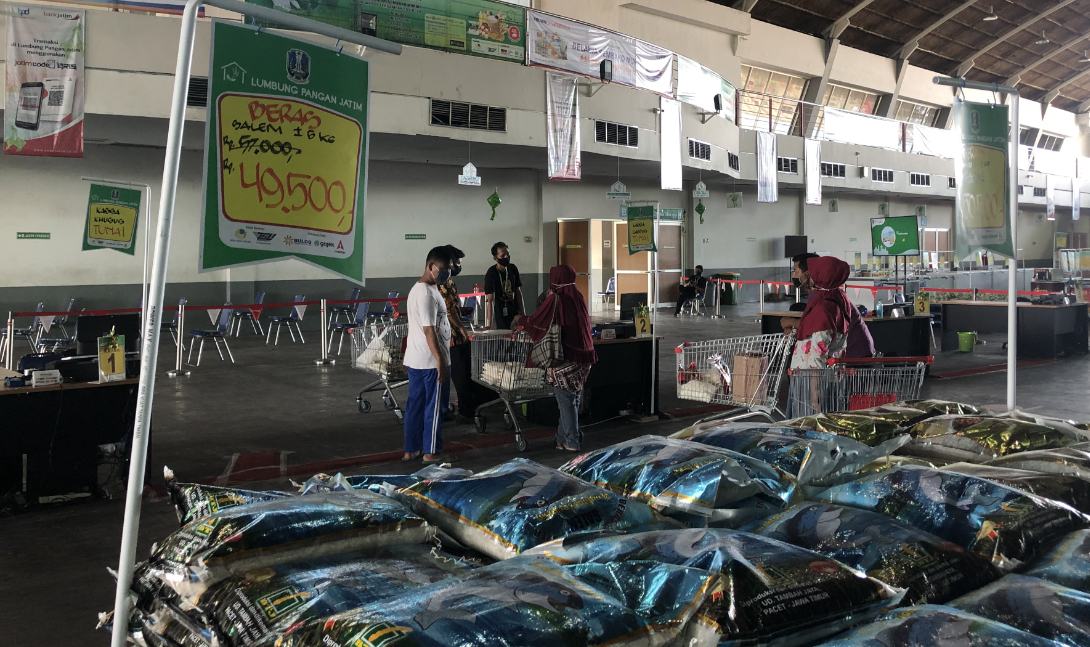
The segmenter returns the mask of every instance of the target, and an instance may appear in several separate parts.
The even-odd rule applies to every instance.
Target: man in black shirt
[[[485,292],[487,301],[485,329],[508,330],[514,318],[525,314],[524,310],[520,276],[517,267],[510,263],[510,252],[505,242],[498,242],[490,248],[496,264],[490,267],[485,274]]]
[[[687,302],[697,297],[697,295],[703,295],[707,286],[708,280],[702,276],[703,267],[697,264],[692,277],[684,278],[679,291],[679,297],[675,312],[675,317],[680,316],[680,311]]]

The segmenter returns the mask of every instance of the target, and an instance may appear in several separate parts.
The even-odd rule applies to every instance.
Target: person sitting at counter
[[[572,452],[579,452],[582,436],[579,427],[579,408],[582,391],[592,367],[597,361],[589,314],[585,301],[575,286],[576,272],[570,265],[559,265],[550,270],[550,294],[532,315],[517,318],[516,324],[528,333],[534,343],[541,342],[554,322],[559,325],[564,364],[546,369],[546,381],[553,386],[560,416],[556,439],[556,449]]]

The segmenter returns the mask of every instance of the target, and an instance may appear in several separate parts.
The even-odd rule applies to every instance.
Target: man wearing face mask
[[[485,291],[487,300],[485,329],[510,330],[514,317],[525,315],[521,287],[521,282],[518,268],[510,262],[510,252],[505,242],[498,242],[492,246],[491,251],[496,264],[488,269],[485,276]]]
[[[686,303],[704,293],[707,286],[708,280],[702,276],[703,270],[702,265],[695,265],[693,277],[684,277],[679,290],[679,296],[675,311],[675,317],[679,317],[682,309]]]
[[[404,416],[404,450],[403,461],[411,461],[422,457],[424,463],[437,463],[449,461],[449,457],[441,456],[442,444],[441,433],[449,399],[449,378],[451,329],[446,303],[436,286],[449,282],[452,262],[448,247],[435,247],[428,253],[424,274],[411,290],[407,298],[408,331],[403,362],[408,372],[409,390]]]
[[[461,250],[451,245],[445,246],[451,258],[451,276],[446,283],[437,285],[438,290],[443,297],[446,305],[451,332],[450,347],[450,364],[451,380],[457,392],[458,398],[458,410],[457,423],[471,422],[475,414],[476,398],[474,397],[476,384],[471,380],[471,361],[469,337],[462,320],[462,311],[459,292],[454,279],[461,271],[461,260],[465,255]]]

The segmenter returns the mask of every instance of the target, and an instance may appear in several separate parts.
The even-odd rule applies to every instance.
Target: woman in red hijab
[[[575,286],[576,272],[570,265],[559,265],[550,270],[551,289],[548,296],[535,313],[520,320],[519,325],[535,343],[541,340],[554,322],[560,325],[565,363],[560,366],[546,369],[546,381],[553,386],[560,413],[560,423],[557,430],[556,445],[557,449],[573,452],[579,451],[582,435],[579,429],[578,414],[582,390],[592,366],[598,360],[593,343],[590,319],[585,300]]]
[[[798,342],[795,347],[791,369],[824,368],[827,364],[827,359],[845,356],[852,307],[842,287],[850,276],[850,266],[836,257],[818,257],[807,260],[807,271],[803,277],[803,286],[810,290],[810,296],[797,331]]]

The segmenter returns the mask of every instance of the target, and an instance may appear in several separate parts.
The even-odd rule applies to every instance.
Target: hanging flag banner
[[[1055,220],[1055,177],[1046,173],[1045,178],[1046,217],[1050,221]]]
[[[474,56],[506,60],[522,63],[525,57],[525,9],[515,5],[485,0],[315,0],[299,2],[295,0],[245,0],[254,4],[402,44]],[[274,23],[256,22],[266,27],[277,27]]]
[[[631,198],[631,194],[627,189],[626,185],[618,180],[618,181],[613,184],[607,194],[607,199],[612,200],[628,200]]]
[[[210,62],[207,141],[205,149],[205,194],[200,271],[204,271],[294,257],[362,284],[364,264],[363,225],[366,192],[369,97],[369,62],[310,42],[296,40],[235,23],[213,21]]]
[[[546,76],[548,167],[549,178],[559,180],[581,180],[581,145],[580,138],[577,78],[570,75],[548,72]]]
[[[95,7],[108,10],[117,10],[121,9],[131,12],[181,15],[185,9],[186,0],[159,0],[155,1],[149,0],[144,1],[140,0],[64,0],[64,4],[72,4]],[[198,17],[205,17],[203,5],[198,8]]]
[[[84,57],[85,11],[53,8],[48,6],[7,4],[6,98],[4,117],[4,154],[16,155],[64,157],[83,157],[83,125],[85,100]]]
[[[805,203],[809,205],[821,205],[822,201],[821,186],[821,140],[806,139],[804,144],[805,188]]]
[[[1011,209],[1009,197],[1008,110],[1007,106],[954,101],[952,114],[959,141],[955,157],[956,203],[955,213],[957,250],[958,258],[963,259],[979,249],[989,249],[1008,257],[1013,256],[1010,215]]]
[[[727,201],[726,208],[731,209],[742,208],[743,204],[743,196],[742,192],[731,192],[727,194]]]
[[[1072,220],[1077,222],[1080,218],[1081,202],[1081,181],[1079,177],[1075,176],[1071,178],[1072,188]]]
[[[656,242],[654,236],[656,209],[654,205],[633,206],[629,205],[622,205],[621,214],[628,224],[628,250],[630,255],[645,251],[657,252]]]
[[[678,72],[676,98],[680,101],[696,106],[708,113],[715,113],[735,124],[736,88],[718,74],[693,60],[677,54]],[[716,111],[714,96],[720,95],[720,110]]]
[[[673,52],[644,41],[583,23],[533,11],[526,11],[528,48],[527,65],[569,72],[596,79],[600,79],[600,65],[603,60],[612,61],[612,82],[648,90],[666,96],[673,96]]]
[[[682,190],[681,112],[679,102],[665,97],[660,97],[660,105],[661,109],[660,146],[661,190]]]
[[[698,183],[696,184],[692,193],[692,197],[697,199],[708,198],[710,197],[710,193],[707,188],[706,184],[702,181],[698,181]]]
[[[134,256],[137,225],[142,193],[136,189],[91,184],[82,250],[112,248]]]
[[[774,203],[778,201],[777,153],[777,142],[775,133],[765,132],[757,132],[757,165],[758,179],[758,202],[765,203]]]

